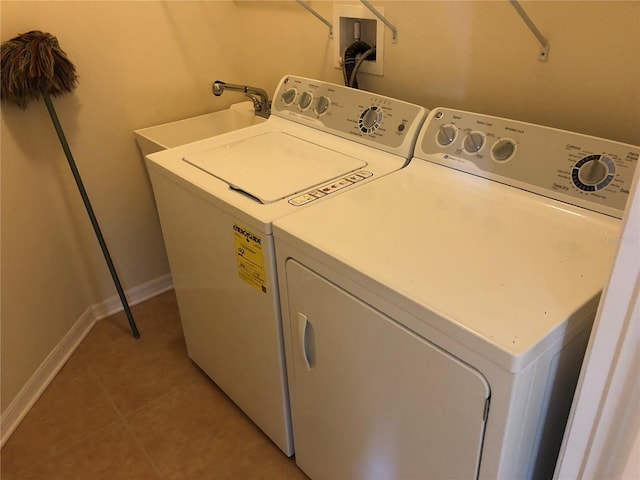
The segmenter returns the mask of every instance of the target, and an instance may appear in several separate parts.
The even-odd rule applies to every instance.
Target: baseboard
[[[115,295],[98,304],[90,305],[50,353],[34,373],[2,414],[0,418],[0,446],[3,446],[63,366],[95,324],[99,320],[123,309],[119,297]],[[141,302],[172,288],[172,280],[170,275],[168,274],[126,291],[127,300],[131,306]]]
[[[34,373],[2,414],[0,421],[1,445],[3,446],[11,435],[51,382],[64,365],[68,359],[91,329],[96,321],[91,307],[88,307],[63,338],[54,348]]]
[[[135,305],[166,291],[173,287],[171,274],[167,274],[130,289],[125,292],[129,305]],[[99,320],[123,310],[122,304],[118,295],[115,295],[97,304],[92,305],[95,318]]]

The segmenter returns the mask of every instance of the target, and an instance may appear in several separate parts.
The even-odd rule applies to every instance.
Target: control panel
[[[640,147],[580,134],[522,122],[444,108],[439,108],[431,111],[419,136],[414,156],[460,170],[612,216],[621,218],[629,195],[634,173],[640,153]]]
[[[272,100],[272,114],[293,121],[333,134],[392,153],[408,157],[413,149],[416,135],[424,120],[427,110],[423,107],[373,93],[325,82],[294,76],[286,76],[281,81]]]
[[[314,190],[305,193],[293,198],[288,201],[291,205],[298,206],[304,205],[313,201],[331,194],[343,189],[363,180],[373,176],[372,172],[365,170],[361,170],[333,181]]]

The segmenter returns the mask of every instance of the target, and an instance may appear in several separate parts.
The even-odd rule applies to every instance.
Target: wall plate
[[[336,5],[334,8],[334,64],[336,68],[342,68],[342,57],[346,48],[355,41],[354,34],[354,24],[360,21],[361,40],[372,46],[376,46],[376,60],[365,60],[360,67],[359,73],[365,73],[377,75],[383,75],[384,34],[384,24],[369,10],[363,6],[355,5]],[[379,7],[378,11],[384,15],[384,9]]]

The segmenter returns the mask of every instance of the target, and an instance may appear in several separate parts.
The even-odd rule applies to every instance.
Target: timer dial
[[[584,191],[595,191],[603,189],[613,180],[615,173],[615,164],[610,158],[599,154],[595,154],[584,157],[575,164],[572,173],[572,179],[576,187]]]
[[[382,111],[379,107],[375,106],[371,106],[364,110],[361,114],[358,121],[359,129],[364,133],[370,134],[376,131],[380,125],[382,118]]]
[[[463,142],[463,147],[466,152],[471,154],[476,153],[480,151],[484,145],[485,140],[484,135],[480,132],[476,131],[472,131],[467,134]]]
[[[443,147],[447,146],[453,143],[456,138],[457,134],[457,128],[452,125],[441,125],[438,131],[437,135],[436,140],[439,145]]]

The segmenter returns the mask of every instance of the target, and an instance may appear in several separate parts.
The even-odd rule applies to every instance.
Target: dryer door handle
[[[313,327],[306,317],[303,313],[297,312],[299,338],[302,354],[307,371],[310,371],[314,362],[314,342]]]

